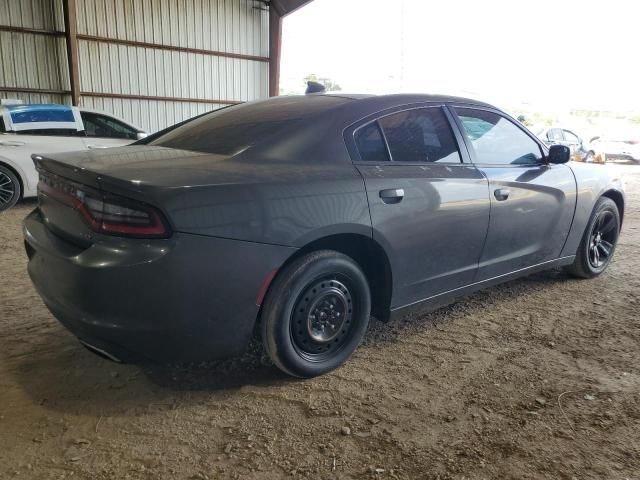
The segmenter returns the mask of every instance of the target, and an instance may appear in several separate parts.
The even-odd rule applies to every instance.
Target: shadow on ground
[[[257,339],[252,341],[244,355],[233,359],[185,365],[137,365],[117,364],[99,357],[83,348],[75,338],[56,323],[20,352],[5,359],[15,380],[34,401],[48,409],[66,413],[113,416],[136,415],[154,405],[162,404],[187,406],[194,393],[205,393],[213,400],[231,395],[244,387],[266,387],[302,381],[288,377],[271,364]],[[543,295],[557,283],[566,280],[566,275],[558,270],[541,273],[480,292],[456,303],[429,313],[409,316],[388,324],[373,320],[362,349],[379,349],[407,337],[420,328],[435,328],[450,315],[460,311],[481,313],[488,306],[508,301],[511,297],[527,292],[531,295]]]

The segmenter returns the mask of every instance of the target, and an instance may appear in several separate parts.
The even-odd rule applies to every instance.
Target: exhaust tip
[[[124,363],[120,358],[102,349],[81,340],[82,345],[93,353],[101,357],[112,361],[118,363]]]

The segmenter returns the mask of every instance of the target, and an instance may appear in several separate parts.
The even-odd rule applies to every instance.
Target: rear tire
[[[620,216],[617,206],[614,201],[606,197],[601,197],[596,203],[589,222],[584,233],[573,264],[566,267],[566,271],[576,277],[588,279],[598,276],[606,270],[614,254],[620,230]]]
[[[326,373],[342,365],[351,355],[361,342],[368,327],[371,307],[370,289],[366,277],[360,268],[350,257],[331,250],[321,250],[304,255],[285,267],[277,276],[270,288],[263,306],[261,329],[263,343],[266,351],[276,366],[290,375],[303,378],[309,378]]]
[[[15,174],[11,170],[0,164],[0,211],[4,211],[14,206],[21,196],[21,186],[19,181]]]

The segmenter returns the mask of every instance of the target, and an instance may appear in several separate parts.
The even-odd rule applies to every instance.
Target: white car
[[[533,133],[546,144],[551,145],[558,144],[567,146],[570,148],[572,160],[588,162],[593,162],[596,155],[594,151],[589,147],[590,143],[583,140],[580,136],[569,129],[559,126],[546,127],[542,126],[536,128],[532,128]]]
[[[594,147],[605,154],[607,159],[616,160],[629,160],[637,163],[640,162],[640,140],[635,139],[630,135],[627,137],[621,137],[627,139],[621,139],[618,135],[618,138],[614,137],[610,138],[595,138],[592,143]]]
[[[63,105],[48,104],[44,105],[5,104],[0,106],[0,211],[10,208],[20,199],[35,196],[38,176],[31,158],[31,154],[43,154],[127,145],[138,139],[144,138],[148,135],[139,128],[114,116],[91,110]]]

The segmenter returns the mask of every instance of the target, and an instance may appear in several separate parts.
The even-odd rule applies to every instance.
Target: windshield
[[[145,143],[156,146],[224,155],[234,155],[243,151],[259,142],[267,141],[282,134],[302,119],[330,109],[351,100],[342,97],[332,96],[318,96],[314,97],[282,97],[276,100],[254,102],[221,109],[187,122],[160,135]]]

